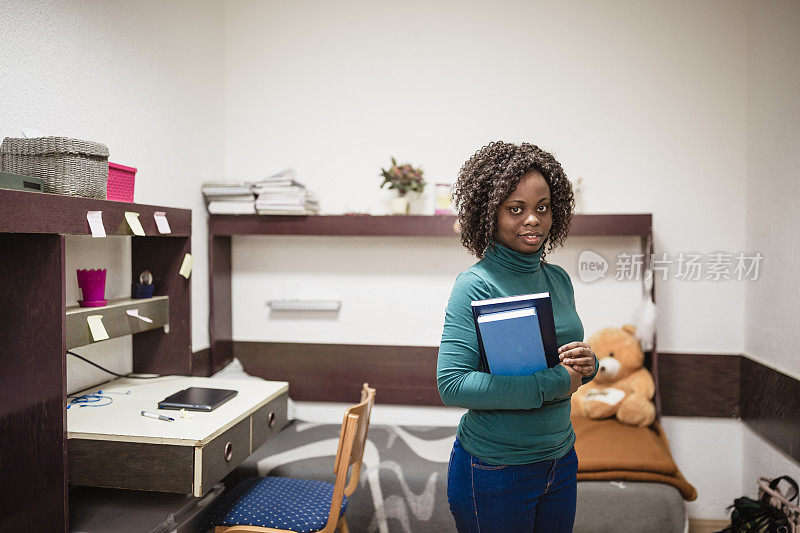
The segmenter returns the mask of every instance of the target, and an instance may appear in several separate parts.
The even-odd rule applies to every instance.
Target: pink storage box
[[[109,168],[107,184],[107,194],[106,199],[111,200],[129,202],[133,202],[134,194],[134,185],[136,168],[130,167],[109,162]]]

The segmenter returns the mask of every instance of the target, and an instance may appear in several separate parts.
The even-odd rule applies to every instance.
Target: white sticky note
[[[193,257],[188,252],[185,256],[179,271],[179,274],[187,279],[190,277],[193,265]]]
[[[126,314],[132,317],[138,318],[139,319],[148,323],[153,323],[153,320],[147,317],[143,316],[139,314],[138,309],[131,309],[126,311]]]
[[[154,212],[154,217],[158,230],[162,234],[167,234],[171,233],[171,229],[165,212]]]
[[[101,315],[91,315],[87,317],[87,322],[89,326],[92,337],[94,341],[99,341],[109,339],[109,336],[103,324],[102,320],[103,316]]]
[[[106,234],[102,220],[102,211],[87,211],[87,218],[91,231],[93,238],[99,238],[106,237]]]
[[[134,212],[125,212],[125,217],[128,224],[134,235],[141,236],[145,235],[143,228],[139,219],[139,214]]]

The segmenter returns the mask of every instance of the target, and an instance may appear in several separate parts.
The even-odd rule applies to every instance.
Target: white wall
[[[746,300],[747,314],[745,351],[750,357],[800,379],[800,358],[794,347],[800,345],[800,332],[797,327],[797,318],[800,313],[800,293],[796,276],[800,269],[800,256],[797,252],[797,243],[800,239],[800,227],[797,223],[800,210],[800,72],[800,36],[796,30],[800,25],[800,3],[789,1],[771,1],[764,4],[753,4],[748,13],[749,24],[747,125],[748,143],[746,231],[747,247],[761,252],[765,256],[763,273],[757,283],[748,284]]]
[[[684,476],[697,490],[698,496],[694,502],[686,502],[688,517],[699,519],[720,519],[726,517],[726,507],[732,504],[734,499],[743,495],[742,478],[746,465],[743,439],[744,425],[736,420],[686,417],[663,417],[661,423],[669,440],[670,448],[674,459]]]
[[[796,346],[800,345],[797,317],[800,313],[800,291],[797,283],[800,261],[796,244],[800,237],[797,221],[800,209],[800,73],[797,68],[800,55],[800,2],[771,0],[751,3],[748,10],[748,58],[746,222],[746,248],[760,251],[766,259],[759,282],[748,284],[746,295],[746,355],[795,378],[800,378],[800,360]],[[775,477],[786,473],[800,480],[800,465],[748,427],[745,432],[743,486],[752,497],[757,493],[756,482],[759,476]]]
[[[5,0],[0,21],[0,137],[19,136],[20,128],[33,127],[48,135],[58,135],[98,141],[109,145],[111,161],[137,167],[135,202],[193,209],[192,251],[196,259],[192,285],[193,343],[196,350],[207,346],[208,302],[205,213],[199,189],[200,181],[221,176],[224,159],[224,126],[222,26],[223,7],[213,0],[160,2],[152,0],[137,2],[115,1],[45,1]],[[119,266],[120,253],[129,258],[129,247],[110,240],[87,245],[98,262]],[[113,356],[121,347],[130,353],[130,338],[117,345],[90,350],[99,360],[120,371],[130,367],[130,359]],[[71,389],[103,375],[88,370],[86,364],[71,360],[67,371]],[[68,267],[81,262],[84,247],[70,238],[67,253]],[[111,289],[124,295],[127,281]],[[67,271],[67,281],[71,284],[75,275]]]
[[[746,82],[745,4],[741,2],[498,2],[409,2],[398,4],[352,1],[338,3],[237,1],[226,3],[226,175],[231,178],[255,178],[291,165],[320,196],[324,212],[364,211],[385,212],[388,193],[379,189],[378,171],[393,156],[422,165],[430,182],[452,181],[461,163],[479,147],[494,139],[535,142],[553,151],[572,177],[584,177],[586,212],[653,212],[657,249],[674,256],[681,251],[744,251],[745,118]],[[319,326],[313,319],[269,324],[262,305],[293,283],[273,262],[305,266],[313,253],[318,263],[350,263],[352,240],[330,238],[309,251],[283,240],[279,255],[270,240],[238,240],[234,250],[235,264],[248,260],[248,274],[234,273],[234,308],[258,302],[261,312],[235,311],[236,331],[251,340],[278,340],[301,328],[309,342],[393,342],[397,321],[346,299],[335,327]],[[660,348],[666,351],[741,352],[744,346],[743,317],[745,282],[695,282],[670,279],[658,284]],[[374,260],[358,266],[363,290],[385,295],[408,288],[419,265],[435,262],[424,240],[371,239],[367,245],[372,255],[402,262],[384,265],[385,270],[402,273],[391,280]],[[456,269],[434,270],[436,288],[416,295],[423,307],[441,311]],[[435,344],[441,319],[425,313],[409,318],[414,326],[403,344]],[[606,315],[591,318],[592,323],[629,321],[632,305],[603,297]],[[347,274],[325,276],[325,287],[343,295],[350,286]],[[370,340],[349,334],[356,329],[370,331]],[[611,260],[618,250],[600,247],[599,251]],[[315,291],[320,279],[309,279]]]
[[[274,236],[268,237],[241,236],[233,240],[233,336],[238,340],[285,342],[333,342],[344,343],[437,346],[441,337],[445,308],[455,276],[474,262],[455,237],[419,238],[410,237],[394,238],[357,237],[343,238]],[[575,281],[576,302],[587,336],[602,327],[621,324],[631,319],[631,312],[642,296],[639,282],[607,279],[589,284],[579,282],[576,266],[580,250],[598,248],[596,239],[576,238],[570,246],[553,255],[551,262],[563,265]],[[271,312],[265,304],[269,299],[334,299],[343,302],[340,312]],[[601,247],[613,253],[623,249],[632,253],[639,249],[638,238],[605,238]]]
[[[765,477],[771,479],[784,475],[788,475],[800,483],[800,464],[759,435],[746,424],[742,424],[743,430],[743,457],[742,482],[744,489],[744,493],[754,499],[758,492],[757,482],[759,477]],[[786,490],[785,485],[781,488]]]

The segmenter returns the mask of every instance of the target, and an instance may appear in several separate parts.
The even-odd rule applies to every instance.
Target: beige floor
[[[714,520],[690,519],[689,524],[689,533],[713,533],[722,529],[731,523],[727,520]]]

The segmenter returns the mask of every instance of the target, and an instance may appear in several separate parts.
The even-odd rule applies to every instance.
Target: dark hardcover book
[[[472,310],[476,328],[481,359],[479,370],[486,372],[491,372],[491,367],[487,361],[486,350],[480,327],[479,318],[484,315],[524,309],[535,309],[535,314],[532,318],[536,318],[540,337],[546,363],[546,367],[553,367],[560,363],[558,355],[554,320],[550,295],[546,293],[540,293],[473,301]],[[519,338],[510,340],[518,343],[529,342],[526,337],[530,336],[523,327],[519,332]],[[515,325],[530,324],[530,320],[512,321]],[[535,355],[531,353],[530,357],[535,359]]]

